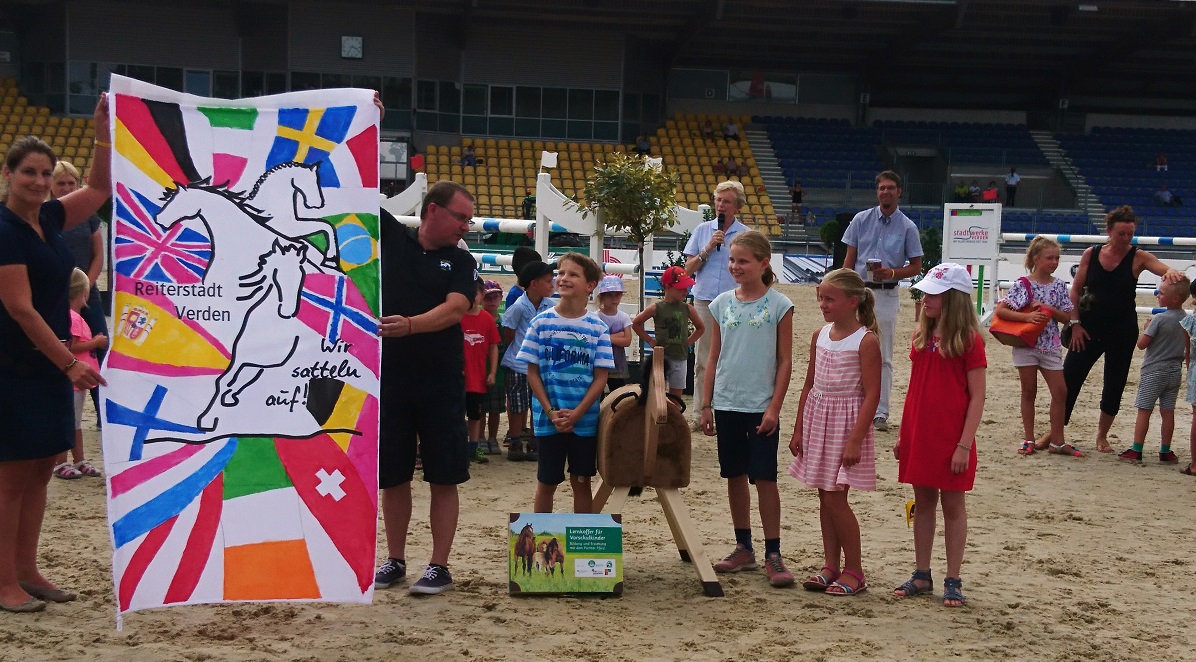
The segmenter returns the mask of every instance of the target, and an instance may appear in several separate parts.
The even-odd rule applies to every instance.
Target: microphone
[[[717,217],[717,221],[719,229],[721,230],[725,222],[725,218],[724,214],[719,213]],[[721,250],[722,244],[718,244],[716,247],[716,250]]]

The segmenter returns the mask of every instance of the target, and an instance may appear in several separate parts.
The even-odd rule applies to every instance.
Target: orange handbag
[[[1040,323],[1004,320],[995,315],[989,329],[990,333],[1002,344],[1014,347],[1035,347],[1038,338],[1051,320],[1050,313],[1053,309],[1045,304],[1035,304],[1032,300],[1032,290],[1028,277],[1022,277],[1018,279],[1023,282],[1031,302],[1017,312],[1029,312],[1036,309],[1041,309],[1048,313],[1047,319]]]

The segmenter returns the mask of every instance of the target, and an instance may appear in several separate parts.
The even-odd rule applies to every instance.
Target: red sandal
[[[848,569],[843,569],[840,575],[848,575],[856,579],[858,585],[854,588],[835,580],[825,591],[828,595],[843,596],[854,596],[867,590],[867,585],[863,575]]]
[[[825,564],[819,573],[811,576],[802,583],[803,588],[809,591],[821,592],[825,592],[829,587],[833,583],[839,578],[840,573],[837,569]],[[831,575],[829,578],[822,573],[828,571]]]

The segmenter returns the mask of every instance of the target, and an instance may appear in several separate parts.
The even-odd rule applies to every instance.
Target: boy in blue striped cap
[[[608,327],[597,314],[587,309],[587,304],[602,275],[597,265],[590,257],[570,252],[558,261],[556,287],[560,300],[556,306],[537,315],[531,322],[518,353],[518,359],[526,363],[528,381],[532,394],[533,429],[539,452],[534,512],[552,512],[554,495],[558,485],[564,481],[567,460],[575,513],[592,512],[591,478],[597,473],[597,452],[596,439],[601,395],[614,362]]]

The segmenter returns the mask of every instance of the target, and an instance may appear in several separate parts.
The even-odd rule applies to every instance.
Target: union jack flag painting
[[[188,284],[201,282],[212,252],[209,238],[197,230],[180,225],[164,230],[153,220],[160,208],[145,196],[118,183],[115,199],[114,214],[119,221],[116,226],[114,267],[119,274],[135,279],[167,283]]]

